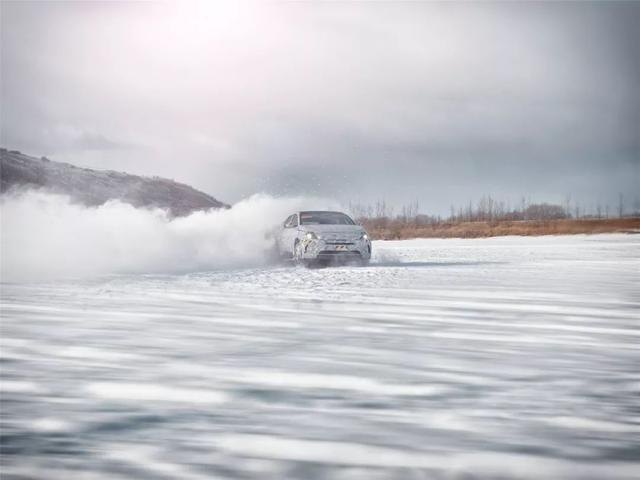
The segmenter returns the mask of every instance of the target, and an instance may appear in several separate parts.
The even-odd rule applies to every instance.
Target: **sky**
[[[88,167],[163,176],[192,185],[230,204],[256,193],[328,197],[342,202],[371,203],[383,199],[396,207],[418,200],[422,213],[448,213],[450,205],[464,205],[485,195],[516,204],[524,197],[534,201],[565,202],[568,196],[588,208],[600,203],[616,209],[620,192],[631,209],[640,183],[640,2],[495,3],[485,2],[228,2],[1,2],[1,145],[7,148]]]

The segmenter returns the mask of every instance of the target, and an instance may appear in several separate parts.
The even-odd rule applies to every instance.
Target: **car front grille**
[[[346,236],[343,234],[326,234],[322,237],[327,245],[354,245],[356,238],[351,236]]]

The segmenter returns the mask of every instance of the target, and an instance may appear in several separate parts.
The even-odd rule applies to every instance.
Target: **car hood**
[[[359,235],[365,232],[364,228],[359,225],[300,225],[300,230],[307,232],[312,232],[324,235],[327,234],[342,234],[353,235],[357,234]]]

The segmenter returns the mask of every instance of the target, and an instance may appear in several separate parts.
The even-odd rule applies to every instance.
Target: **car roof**
[[[325,211],[317,210],[314,210],[310,211],[301,211],[297,213],[337,213],[341,214],[346,215],[344,212],[336,211]]]

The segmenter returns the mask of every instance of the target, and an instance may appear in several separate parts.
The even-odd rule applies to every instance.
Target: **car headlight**
[[[307,232],[305,236],[307,240],[314,240],[318,239],[318,236],[313,232]]]
[[[362,240],[368,240],[369,238],[367,233],[363,233],[361,237],[359,238]]]

